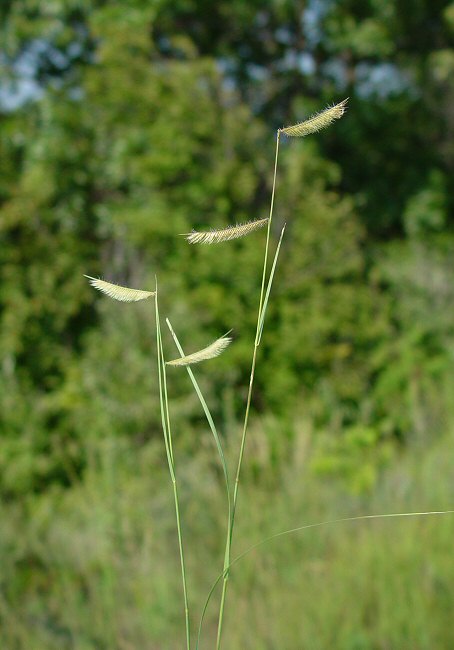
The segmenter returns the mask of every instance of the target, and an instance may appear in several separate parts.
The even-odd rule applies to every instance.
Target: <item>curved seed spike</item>
[[[155,292],[133,289],[115,284],[99,279],[94,278],[85,274],[84,277],[88,278],[89,282],[93,287],[109,296],[110,297],[116,300],[124,302],[131,302],[143,300],[155,295]]]
[[[268,221],[268,217],[263,219],[256,220],[240,224],[232,225],[222,229],[203,232],[193,231],[184,235],[189,243],[193,244],[202,243],[209,244],[218,243],[245,236],[254,231],[266,225]]]
[[[226,335],[216,340],[205,348],[189,355],[184,356],[167,362],[167,365],[176,366],[185,366],[190,365],[219,356],[228,346],[231,342],[232,338]]]
[[[299,137],[303,137],[316,132],[330,125],[335,120],[340,118],[345,112],[348,99],[348,98],[336,105],[329,107],[322,111],[312,116],[308,119],[298,124],[280,129],[280,132],[288,136]]]

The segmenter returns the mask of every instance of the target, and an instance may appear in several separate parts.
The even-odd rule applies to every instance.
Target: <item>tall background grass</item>
[[[334,128],[302,142],[281,143],[277,198],[271,236],[275,244],[283,223],[287,223],[257,374],[234,541],[233,556],[265,536],[293,526],[355,514],[452,508],[454,303],[452,174],[454,167],[453,131],[454,9],[450,1],[373,4],[224,0],[215,3],[56,1],[52,3],[8,2],[1,4],[0,75],[0,646],[6,650],[180,648],[184,638],[178,552],[160,421],[153,310],[147,304],[117,305],[94,297],[82,274],[106,276],[119,284],[153,290],[155,273],[159,272],[163,315],[168,315],[185,350],[196,350],[234,326],[235,341],[226,354],[194,372],[217,421],[231,469],[235,466],[246,397],[264,230],[220,247],[194,247],[176,235],[265,218],[268,214],[276,129],[301,121],[317,109],[350,95],[350,110]],[[357,522],[301,532],[254,551],[233,568],[225,626],[224,648],[327,649],[452,648],[452,517]],[[213,439],[185,371],[169,373],[175,455],[178,463],[194,628],[208,588],[223,564],[225,497]],[[215,646],[216,607],[208,610],[203,647]],[[172,338],[163,330],[167,358],[174,356]]]
[[[13,507],[3,505],[1,542],[3,591],[0,611],[2,647],[44,649],[181,648],[184,636],[178,550],[174,532],[173,502],[166,469],[160,462],[162,449],[152,442],[138,453],[132,446],[112,441],[97,450],[82,482],[68,490],[57,489]],[[305,531],[270,543],[247,556],[233,569],[224,633],[225,648],[264,648],[449,648],[454,641],[451,619],[454,570],[452,560],[453,519],[448,515],[433,518],[371,521],[340,524]],[[339,516],[452,506],[453,492],[451,458],[452,434],[423,453],[415,449],[382,476],[372,495],[353,498],[340,486],[311,478],[307,463],[307,433],[302,429],[293,443],[294,460],[271,478],[260,477],[248,482],[239,505],[235,547],[239,552],[265,536],[298,523],[315,522]],[[181,481],[188,553],[188,580],[193,596],[193,627],[222,558],[225,495],[213,467],[211,450],[206,449],[185,464]],[[217,627],[217,606],[209,610],[202,647],[214,647]]]

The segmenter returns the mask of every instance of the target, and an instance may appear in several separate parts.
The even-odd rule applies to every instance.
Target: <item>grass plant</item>
[[[339,119],[344,113],[347,99],[339,104],[328,108],[298,125],[277,130],[272,189],[263,262],[262,276],[255,336],[243,427],[234,486],[231,528],[230,527],[231,537],[229,543],[229,554],[232,544],[232,540],[239,489],[240,478],[245,448],[256,366],[258,350],[262,336],[268,302],[285,227],[282,230],[270,274],[267,283],[268,262],[270,243],[270,237],[275,201],[280,139],[281,133],[290,136],[302,137],[318,131],[332,123],[335,119]],[[220,607],[216,649],[220,650],[227,589],[229,575],[230,559],[229,555],[227,565],[224,566],[224,575]]]
[[[223,582],[220,602],[216,648],[220,650],[228,582],[231,563],[231,550],[241,471],[244,455],[251,404],[258,350],[263,332],[266,312],[285,228],[282,228],[271,269],[268,274],[268,264],[271,236],[271,229],[275,199],[280,137],[281,132],[289,136],[304,136],[318,131],[343,115],[346,101],[331,107],[300,124],[277,131],[272,190],[269,217],[206,232],[193,231],[185,236],[190,244],[202,243],[207,244],[220,243],[248,235],[267,224],[259,304],[256,325],[256,329],[243,425],[233,492],[231,496],[229,474],[221,441],[202,393],[189,366],[215,357],[222,353],[231,342],[231,338],[226,335],[218,339],[205,348],[189,355],[185,355],[169,321],[167,322],[181,357],[165,362],[159,316],[158,291],[152,292],[134,289],[114,284],[107,281],[86,276],[92,286],[113,299],[123,302],[134,302],[154,296],[155,304],[157,357],[161,416],[166,454],[173,489],[183,589],[187,650],[190,650],[191,641],[188,590],[186,574],[180,508],[173,450],[167,385],[166,366],[188,366],[189,375],[206,416],[214,437],[224,473],[228,507],[228,518],[223,570]]]
[[[280,141],[282,135],[290,137],[304,137],[327,127],[344,114],[347,99],[298,124],[277,130],[269,217],[204,232],[194,230],[185,236],[190,244],[219,244],[248,235],[267,225],[251,366],[234,482],[232,486],[222,441],[203,393],[191,368],[195,364],[215,358],[225,351],[232,340],[227,333],[206,347],[190,354],[186,354],[169,320],[166,322],[180,356],[169,361],[165,359],[159,312],[158,290],[151,292],[121,286],[86,275],[91,285],[108,296],[122,302],[133,302],[154,297],[156,330],[156,345],[161,419],[165,450],[173,492],[183,594],[187,650],[191,648],[191,629],[188,585],[182,527],[182,518],[172,437],[166,367],[185,367],[206,418],[215,442],[224,478],[227,508],[223,569],[211,586],[202,611],[197,634],[196,649],[200,649],[202,628],[210,600],[220,582],[222,586],[217,620],[215,648],[221,650],[229,580],[231,569],[253,551],[266,543],[309,529],[326,527],[333,524],[342,524],[371,520],[441,515],[454,512],[450,510],[353,515],[341,518],[331,518],[275,533],[253,545],[232,559],[232,548],[241,476],[245,453],[258,353],[264,329],[266,315],[286,225],[281,230],[270,268],[273,214],[275,205]]]

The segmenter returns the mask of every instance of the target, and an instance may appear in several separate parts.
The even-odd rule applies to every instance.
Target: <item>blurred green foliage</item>
[[[186,351],[196,350],[232,327],[236,339],[229,352],[196,373],[230,447],[235,448],[245,396],[257,307],[263,232],[223,246],[191,247],[178,234],[267,216],[276,128],[298,121],[329,103],[350,96],[348,115],[325,132],[302,141],[284,141],[281,148],[274,238],[285,220],[287,230],[274,287],[256,380],[253,427],[245,476],[254,499],[257,484],[273,489],[294,455],[303,423],[309,434],[310,459],[304,465],[304,480],[314,473],[335,482],[338,476],[360,500],[377,485],[385,468],[404,453],[414,454],[451,429],[454,416],[452,389],[454,346],[453,196],[450,187],[454,169],[454,3],[444,0],[296,1],[94,0],[9,0],[0,5],[0,492],[12,524],[0,535],[5,579],[17,576],[0,609],[10,622],[9,602],[16,604],[28,589],[27,614],[48,632],[33,644],[16,634],[2,641],[7,650],[73,647],[69,639],[78,634],[78,649],[116,647],[113,638],[126,638],[121,650],[145,644],[152,619],[152,639],[159,639],[180,614],[171,597],[178,586],[159,577],[152,595],[148,553],[155,543],[166,549],[166,498],[162,489],[151,506],[144,506],[142,497],[155,489],[143,477],[161,482],[159,407],[154,360],[153,312],[147,304],[119,305],[93,293],[83,277],[84,272],[134,287],[152,288],[158,274],[164,306]],[[184,373],[169,372],[175,428],[187,467],[197,472],[200,491],[217,486],[202,414]],[[342,627],[336,648],[405,647],[405,616],[393,632],[374,631],[375,592],[356,632]],[[442,568],[428,568],[424,578],[435,593],[429,626],[411,648],[452,647],[452,638],[439,636],[448,594]],[[68,528],[88,527],[79,544],[89,547],[97,533],[125,561],[118,572],[106,560],[112,549],[88,549],[82,568],[63,553]],[[132,561],[142,579],[126,585],[125,600],[142,605],[118,626],[142,631],[116,634],[103,619],[112,620]],[[156,542],[129,520],[129,509],[139,505],[155,509],[164,529]],[[232,641],[233,647],[296,647],[288,625],[286,640]],[[83,637],[91,612],[84,601],[100,603],[93,638]],[[200,531],[217,524],[216,503],[201,516]],[[51,544],[56,535],[55,565],[50,567],[40,544]],[[325,630],[311,648],[333,647],[333,640]],[[30,515],[31,524],[20,545],[13,537]],[[73,599],[62,623],[58,599]],[[35,602],[34,589],[49,594],[50,602]],[[77,632],[67,621],[85,610]],[[128,493],[117,503],[124,475]],[[100,480],[91,475],[104,457]],[[361,557],[373,558],[370,539]],[[56,575],[61,582],[55,592],[48,585]],[[312,588],[320,581],[315,564]],[[152,513],[136,513],[139,523]],[[168,356],[175,354],[168,336]]]
[[[330,101],[351,95],[350,110],[343,120],[317,138],[283,144],[278,185],[276,231],[285,220],[288,232],[272,303],[254,407],[293,422],[304,412],[329,448],[348,445],[351,430],[369,431],[374,446],[413,439],[416,432],[440,432],[451,398],[438,389],[452,369],[454,334],[452,326],[452,198],[448,188],[454,160],[450,103],[453,91],[452,4],[422,2],[407,12],[406,2],[325,4],[284,2],[236,3],[57,1],[45,4],[22,0],[3,7],[1,159],[1,390],[0,490],[10,496],[72,480],[83,469],[85,437],[132,437],[139,445],[155,435],[158,427],[150,314],[140,306],[109,305],[86,286],[84,271],[135,286],[152,286],[157,272],[165,295],[165,307],[187,349],[195,348],[233,326],[237,340],[229,355],[211,366],[203,380],[219,417],[234,421],[242,410],[256,305],[262,234],[221,247],[189,247],[178,233],[261,217],[268,211],[274,128],[299,119]],[[177,422],[196,426],[199,414],[184,377],[171,376],[179,397]],[[21,90],[25,78],[36,85],[27,99]]]

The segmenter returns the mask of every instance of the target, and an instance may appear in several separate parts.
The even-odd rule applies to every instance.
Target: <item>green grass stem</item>
[[[165,362],[160,325],[158,298],[158,292],[156,288],[155,301],[156,329],[157,342],[158,372],[161,415],[166,453],[173,489],[178,539],[182,580],[183,590],[186,632],[186,642],[187,650],[190,650],[190,630],[189,605],[183,542],[178,491],[173,453],[168,401],[167,384]]]
[[[214,438],[219,455],[224,475],[228,507],[228,520],[226,544],[224,559],[224,570],[228,567],[230,556],[230,540],[231,518],[232,513],[231,492],[229,476],[227,465],[220,437],[218,433],[211,413],[198,383],[190,366],[185,366],[192,383],[203,409]],[[169,319],[165,319],[179,353],[184,357],[184,351],[174,331]]]
[[[258,348],[260,343],[261,335],[263,329],[262,312],[264,315],[265,289],[270,239],[271,226],[274,206],[276,183],[279,149],[280,133],[278,129],[276,137],[276,144],[273,181],[270,208],[265,247],[261,288],[253,353],[248,391],[243,428],[234,487],[230,532],[230,538],[228,544],[226,544],[226,558],[228,557],[227,567],[225,567],[222,575],[224,579],[223,583],[217,633],[216,649],[220,650],[221,644],[222,629],[224,617],[226,595],[229,576],[230,562],[230,553],[233,535],[236,509],[238,497],[239,483],[245,447],[251,402]],[[283,235],[284,229],[281,235],[281,240]],[[280,241],[278,246],[280,249]]]

